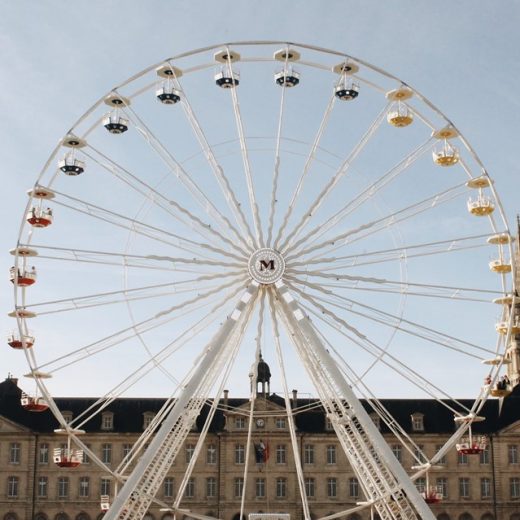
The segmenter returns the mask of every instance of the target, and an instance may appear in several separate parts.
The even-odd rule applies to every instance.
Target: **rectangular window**
[[[402,446],[400,445],[392,445],[391,448],[394,455],[396,459],[400,462],[402,462]]]
[[[189,464],[194,454],[195,449],[195,445],[190,443],[191,444],[187,444],[185,450],[185,462]]]
[[[110,464],[112,459],[112,445],[107,443],[103,444],[102,443],[101,458],[103,463]]]
[[[326,449],[327,463],[328,464],[336,464],[336,446],[334,445],[328,445]]]
[[[217,489],[216,482],[216,478],[214,477],[210,477],[206,479],[206,495],[208,498],[212,498],[216,497],[216,492],[217,494],[216,487]]]
[[[110,479],[104,478],[102,478],[100,482],[100,495],[105,495],[110,496],[111,492],[111,483]]]
[[[207,446],[206,457],[206,463],[209,464],[213,465],[217,463],[217,452],[216,445],[214,444],[210,444]]]
[[[284,418],[276,418],[275,423],[275,427],[278,429],[285,429],[286,427],[286,419]]]
[[[19,464],[21,460],[21,447],[20,443],[10,443],[9,458],[9,462],[12,464]]]
[[[58,480],[58,498],[67,498],[69,494],[69,478],[67,477],[59,477]]]
[[[411,416],[412,422],[412,430],[415,431],[424,431],[424,418],[423,414],[417,413],[416,413]]]
[[[39,498],[46,498],[48,495],[48,477],[44,476],[40,476],[38,479],[38,484],[37,493]]]
[[[304,463],[307,464],[314,464],[314,445],[309,444],[305,444],[307,445],[304,445]]]
[[[511,498],[519,498],[520,496],[520,478],[516,477],[512,478],[510,478],[510,494]]]
[[[464,453],[460,453],[459,451],[458,456],[458,464],[461,465],[467,465],[468,463],[468,455]]]
[[[256,497],[259,498],[264,498],[265,496],[265,479],[263,478],[257,478],[256,481]]]
[[[424,445],[417,445],[414,449],[414,457],[417,463],[422,463],[426,462],[426,458],[424,454]]]
[[[113,422],[113,415],[111,412],[107,412],[102,414],[101,425],[101,429],[105,431],[109,431],[113,430],[114,425]]]
[[[277,445],[276,448],[276,463],[279,464],[286,464],[287,460],[286,459],[286,446],[284,445]]]
[[[422,477],[415,479],[415,485],[419,493],[424,493],[426,490],[426,478]]]
[[[443,455],[437,462],[436,464],[441,465],[446,465],[447,463],[446,455]],[[443,448],[443,445],[438,445],[435,447],[435,451],[437,452]]]
[[[195,495],[195,479],[192,477],[188,479],[184,494],[185,498],[193,498]]]
[[[518,449],[517,445],[508,445],[508,460],[509,464],[518,464]]]
[[[82,463],[85,464],[90,464],[90,459],[86,451],[83,451],[83,459]],[[89,444],[85,444],[86,448],[90,449],[91,445]]]
[[[132,448],[132,444],[128,443],[124,443],[122,446],[122,459],[124,459],[128,457]]]
[[[280,477],[276,479],[276,497],[279,498],[285,498],[286,496],[286,491],[287,483],[286,478]]]
[[[349,496],[352,498],[358,498],[359,496],[359,482],[357,478],[354,477],[349,479]]]
[[[328,478],[327,481],[327,495],[329,498],[333,498],[337,497],[337,479],[335,478]]]
[[[241,477],[239,477],[234,479],[234,496],[237,498],[241,497],[243,492],[244,486],[244,479]]]
[[[48,464],[49,462],[49,446],[47,443],[43,443],[39,445],[39,454],[38,456],[39,464]]]
[[[245,429],[246,427],[246,422],[245,417],[241,416],[237,416],[239,417],[235,417],[235,428],[238,429]]]
[[[173,497],[174,495],[174,478],[170,477],[166,477],[164,480],[163,490],[164,492],[164,497],[169,498]]]
[[[436,479],[436,482],[437,492],[441,494],[444,499],[448,498],[448,485],[447,478],[441,477]]]
[[[490,464],[490,453],[489,446],[486,446],[483,451],[480,452],[480,464]]]
[[[325,426],[325,430],[329,431],[333,431],[333,424],[331,418],[327,416],[326,419]]]
[[[89,497],[90,493],[90,478],[85,476],[86,477],[80,477],[79,482],[79,497]],[[100,493],[103,494],[105,493]]]
[[[470,496],[470,482],[469,478],[463,477],[459,479],[459,494],[460,498],[469,498]]]
[[[235,447],[235,464],[244,464],[245,462],[245,449],[244,445],[240,444],[236,444]]]
[[[143,430],[145,430],[148,428],[149,428],[155,417],[155,413],[153,412],[145,412],[143,415]]]
[[[305,488],[306,496],[309,498],[314,498],[315,496],[315,479],[313,478],[305,478],[304,485],[305,483]]]
[[[7,496],[11,498],[18,497],[19,489],[19,478],[15,476],[11,476],[9,477],[8,478],[8,485]]]
[[[480,482],[481,494],[481,498],[483,499],[487,499],[491,497],[491,479],[489,478],[481,478]]]

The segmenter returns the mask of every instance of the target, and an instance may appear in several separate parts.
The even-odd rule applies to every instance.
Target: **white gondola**
[[[487,216],[491,214],[495,210],[495,206],[492,200],[488,197],[483,195],[479,195],[477,199],[468,198],[467,207],[468,211],[473,215],[478,216]]]
[[[290,88],[295,86],[299,84],[300,80],[300,74],[292,69],[283,70],[275,74],[274,78],[276,83],[278,85]]]
[[[102,123],[105,128],[112,134],[122,134],[128,130],[128,120],[119,115],[117,111],[114,111],[104,117]]]
[[[85,162],[80,160],[76,159],[72,152],[65,155],[62,160],[58,161],[58,166],[61,171],[67,175],[71,176],[75,176],[79,175],[83,173],[85,169]]]
[[[216,85],[222,88],[228,89],[229,88],[233,88],[239,85],[240,81],[240,73],[233,71],[229,72],[228,70],[223,70],[214,75]]]
[[[460,157],[458,148],[454,147],[446,138],[440,145],[433,150],[432,154],[434,162],[439,165],[445,167],[453,166],[459,162]]]
[[[387,119],[388,123],[395,127],[402,128],[410,125],[413,121],[413,113],[407,105],[399,101],[392,105],[387,115]]]
[[[181,95],[180,91],[174,88],[166,82],[160,87],[156,91],[156,96],[159,101],[164,104],[170,105],[177,104],[181,99]]]

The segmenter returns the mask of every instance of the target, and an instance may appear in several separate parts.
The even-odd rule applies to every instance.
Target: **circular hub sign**
[[[254,252],[249,259],[248,267],[251,277],[257,282],[261,284],[273,284],[282,278],[285,268],[285,263],[281,254],[273,249],[269,248],[263,248]]]

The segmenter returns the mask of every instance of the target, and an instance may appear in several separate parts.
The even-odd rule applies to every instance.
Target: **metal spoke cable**
[[[297,283],[334,297],[338,302],[330,298],[321,297],[313,294],[313,297],[318,301],[341,310],[344,310],[352,314],[363,317],[375,322],[425,340],[435,344],[482,361],[484,358],[480,355],[474,354],[455,346],[452,342],[469,347],[489,355],[494,354],[494,350],[485,348],[425,326],[424,325],[381,310],[376,308],[342,296],[327,290],[321,290],[314,286],[305,282],[295,281]],[[369,310],[379,317],[364,313],[359,311],[355,311],[352,307],[357,305],[362,308]],[[409,325],[426,333],[421,333],[404,327],[401,322]],[[345,301],[351,307],[345,307]]]
[[[371,251],[365,251],[353,254],[330,257],[322,257],[318,256],[312,257],[304,261],[292,261],[290,266],[306,266],[316,264],[335,264],[343,261],[350,260],[349,264],[338,264],[344,266],[351,267],[368,264],[361,263],[358,259],[363,259],[369,257],[382,257],[384,262],[399,259],[406,255],[406,258],[412,258],[417,256],[463,250],[478,247],[482,245],[487,248],[488,244],[483,239],[489,238],[489,234],[482,234],[480,235],[416,244],[409,244],[398,247]],[[475,241],[475,244],[465,245],[462,244],[469,241]],[[420,251],[416,253],[410,254],[410,251]]]
[[[250,375],[251,379],[249,411],[248,416],[248,427],[246,443],[243,477],[243,484],[241,492],[240,513],[240,518],[243,518],[244,512],[249,470],[248,471],[250,457],[254,415],[257,393],[258,366],[260,361],[261,353],[263,327],[266,293],[264,288],[259,288],[259,297],[260,301],[258,317],[257,330],[255,341],[256,345],[255,350],[254,363]]]
[[[238,232],[230,223],[225,216],[223,222],[227,224],[232,230],[236,238],[248,249],[252,248],[253,237],[252,233],[246,220],[240,204],[222,167],[218,162],[215,155],[193,110],[185,91],[181,99],[181,103],[186,116],[210,166],[224,196],[227,204],[242,232]],[[180,83],[175,77],[176,86],[181,89]]]
[[[229,89],[231,94],[237,130],[239,139],[244,171],[246,179],[248,195],[252,213],[254,225],[256,242],[256,248],[265,247],[262,227],[260,219],[258,204],[256,199],[249,156],[240,109],[236,88],[233,87]],[[226,48],[227,54],[227,66],[229,74],[233,81],[233,71],[231,66],[230,49]]]
[[[276,296],[271,289],[269,292],[269,305],[272,331],[279,368],[282,379],[285,406],[287,415],[295,465],[298,485],[303,509],[303,516],[305,520],[310,520],[311,517],[305,488],[305,484],[297,437],[293,411],[291,405],[283,355],[283,350],[281,345],[278,321],[276,315],[276,311],[274,299]]]
[[[413,150],[399,162],[394,166],[384,173],[373,183],[346,203],[343,207],[321,224],[316,226],[296,242],[287,240],[283,247],[286,249],[292,245],[292,249],[296,250],[303,244],[313,243],[331,229],[373,197],[395,179],[405,172],[427,151],[431,149],[432,143],[432,138],[430,138]],[[318,196],[310,209],[303,218],[301,223],[292,234],[295,238],[299,232],[307,223],[310,218],[318,209],[337,182],[337,180],[332,185],[332,181]],[[379,124],[383,121],[381,117]]]
[[[272,182],[270,207],[268,221],[268,233],[266,245],[267,247],[271,247],[272,238],[275,213],[276,209],[277,199],[278,182],[280,170],[280,155],[281,139],[284,116],[285,100],[285,96],[287,88],[284,81],[281,90],[280,105],[278,113],[278,118],[276,144]],[[288,53],[286,50],[286,56],[284,64],[284,75],[287,75],[288,65]]]
[[[208,196],[204,193],[199,185],[192,180],[190,175],[151,131],[145,123],[129,105],[125,111],[136,128],[171,171],[184,185],[188,190],[192,194],[203,210],[218,221],[222,230],[231,231],[239,241],[243,243],[247,249],[247,243],[244,243],[240,233],[233,225],[217,208]]]
[[[135,175],[115,161],[95,148],[89,145],[91,150],[101,157],[101,160],[83,150],[84,155],[123,182],[135,191],[139,193],[186,226],[192,229],[200,235],[210,241],[224,242],[236,251],[246,257],[247,253],[234,242],[222,234],[209,224],[205,222],[184,207],[176,200],[167,197],[162,193]]]
[[[77,310],[81,310],[89,308],[149,299],[195,292],[202,288],[206,290],[218,287],[215,280],[212,285],[203,286],[197,285],[189,287],[179,288],[175,288],[180,282],[173,282],[107,292],[96,293],[57,300],[51,300],[40,302],[27,304],[25,308],[30,309],[41,307],[49,307],[61,305],[57,308],[49,310],[38,311],[38,315],[52,314]],[[160,289],[170,289],[165,291],[157,291]],[[234,276],[238,277],[242,273],[238,273]],[[112,298],[116,296],[122,296],[119,298]]]
[[[274,243],[274,248],[282,250],[283,246],[280,246],[284,231],[288,224],[293,210],[296,205],[299,196],[303,188],[304,182],[310,170],[310,168],[315,158],[322,137],[326,129],[336,100],[335,91],[333,90],[327,105],[319,127],[308,155],[302,171],[289,203],[287,209],[277,233]]]
[[[302,303],[300,303],[307,311],[320,318],[320,320],[331,325],[331,321],[336,324],[335,330],[359,346],[366,352],[376,357],[382,352],[385,355],[381,358],[381,362],[393,369],[417,387],[430,395],[437,400],[439,394],[450,400],[454,399],[436,385],[391,354],[380,347],[329,309],[320,304],[312,297],[293,286],[287,282],[288,287],[297,292],[302,299],[308,301],[314,308]],[[468,409],[456,400],[455,402],[464,409]],[[354,334],[355,337],[351,336],[344,331],[346,330]],[[436,395],[433,390],[439,392]],[[391,360],[395,366],[390,363]]]
[[[333,251],[346,245],[363,239],[372,234],[412,218],[423,212],[430,210],[461,196],[464,185],[459,184],[448,189],[435,194],[427,198],[400,209],[390,214],[366,223],[335,236],[325,241],[308,247],[302,250],[292,252],[288,255],[285,262],[289,262],[295,258],[323,249],[325,250],[324,254],[329,254]]]
[[[131,218],[111,210],[60,192],[54,191],[54,193],[78,205],[70,205],[55,199],[52,201],[56,204],[101,220],[111,224],[148,237],[149,238],[160,241],[187,251],[192,254],[199,255],[206,259],[205,255],[200,255],[198,248],[225,256],[240,261],[242,258],[223,249],[214,247],[182,236],[158,227],[147,224],[135,218]],[[174,238],[178,243],[172,243],[160,238],[162,236]],[[85,209],[80,208],[84,205]],[[156,232],[159,236],[154,235]]]
[[[244,290],[245,284],[242,284],[219,302],[202,318],[194,324],[189,326],[184,330],[174,339],[162,348],[155,356],[155,362],[163,362],[178,351],[191,340],[204,330],[221,316],[222,308],[225,304],[234,299],[238,293]],[[92,405],[81,413],[75,420],[83,419],[82,425],[86,423],[99,413],[103,409],[126,392],[130,387],[155,368],[155,364],[153,360],[148,359],[122,381],[101,397]],[[177,389],[183,388],[190,377],[195,367],[192,367],[190,372],[184,376],[177,386]]]
[[[212,304],[211,302],[205,303],[200,303],[228,288],[232,294],[238,293],[247,279],[243,278],[234,280],[230,283],[222,284],[219,289],[214,289],[200,294],[195,298],[189,299],[180,303],[174,308],[169,308],[170,312],[162,311],[137,323],[102,338],[92,343],[73,350],[68,353],[36,366],[38,370],[46,369],[50,373],[60,370],[72,364],[116,346],[132,338],[137,334],[148,332],[156,328],[178,319],[204,306]],[[51,366],[61,361],[68,361],[64,364],[51,369]],[[177,314],[173,314],[174,310],[182,311]],[[226,302],[228,298],[226,295],[222,303]],[[164,316],[168,316],[168,318],[161,320]]]

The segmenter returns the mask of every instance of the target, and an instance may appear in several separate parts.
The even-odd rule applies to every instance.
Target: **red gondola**
[[[28,411],[33,412],[43,412],[47,410],[49,406],[45,400],[41,397],[34,397],[27,395],[29,394],[22,393],[21,399],[20,401],[23,408]]]
[[[77,450],[69,448],[55,448],[54,451],[53,460],[56,465],[60,467],[67,468],[73,468],[77,467],[82,463],[83,457],[83,450]]]

